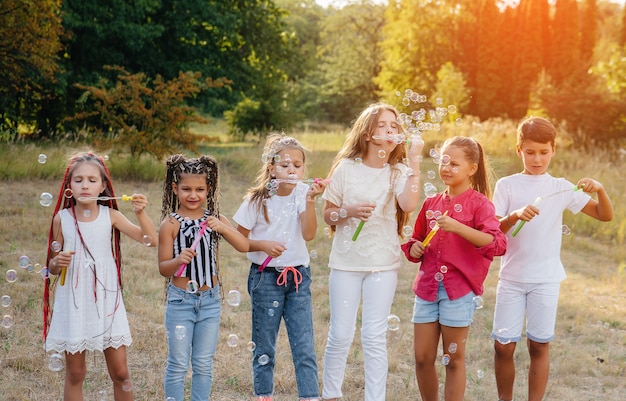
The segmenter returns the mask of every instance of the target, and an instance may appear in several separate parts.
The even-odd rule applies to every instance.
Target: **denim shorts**
[[[430,323],[439,321],[440,324],[451,327],[466,327],[472,324],[475,307],[473,299],[475,294],[471,292],[460,298],[454,300],[450,300],[442,283],[440,281],[436,301],[426,301],[416,296],[415,298],[412,321],[414,323]]]

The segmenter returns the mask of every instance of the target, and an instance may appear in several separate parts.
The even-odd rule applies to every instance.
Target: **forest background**
[[[262,135],[270,130],[287,130],[314,123],[349,123],[366,104],[382,99],[404,108],[397,94],[409,88],[434,100],[439,97],[457,106],[459,113],[485,120],[492,118],[518,119],[530,113],[546,115],[565,128],[578,147],[605,146],[623,139],[626,131],[626,12],[624,6],[607,0],[391,0],[387,6],[366,0],[340,3],[341,7],[321,7],[312,0],[239,0],[217,1],[195,0],[44,0],[38,1],[4,0],[0,20],[0,141],[82,138],[108,145],[114,142],[160,156],[163,152],[151,149],[150,138],[157,138],[167,150],[190,145],[187,126],[196,110],[203,117],[227,118],[230,134],[244,140],[248,134]],[[174,106],[189,106],[176,115]]]

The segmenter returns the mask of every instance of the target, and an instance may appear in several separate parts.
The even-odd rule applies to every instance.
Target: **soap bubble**
[[[436,272],[434,276],[434,279],[439,282],[443,281],[444,277],[444,275],[440,272]]]
[[[8,269],[6,273],[6,278],[7,282],[12,283],[16,281],[17,279],[17,274],[16,270],[12,269]]]
[[[250,340],[247,344],[247,347],[248,351],[252,352],[256,349],[256,345],[255,342],[251,341]]]
[[[268,316],[272,317],[276,314],[275,313],[274,309],[269,309],[268,312]]]
[[[12,327],[14,324],[14,318],[10,315],[6,314],[8,315],[4,315],[2,321],[2,327],[7,328],[7,329]]]
[[[43,192],[40,196],[40,200],[39,201],[41,206],[48,207],[52,204],[53,199],[53,195],[47,192]]]
[[[475,309],[482,309],[484,305],[484,301],[482,297],[480,296],[474,296],[473,298],[473,302]]]
[[[227,341],[227,345],[232,348],[237,347],[238,343],[238,336],[235,334],[230,334],[228,337]]]
[[[413,232],[413,227],[409,226],[411,225],[407,225],[403,227],[403,234],[406,236],[411,236],[411,235]]]
[[[562,225],[562,234],[565,235],[570,235],[571,233],[571,229],[566,225]]]
[[[239,306],[241,302],[241,295],[239,291],[235,290],[231,290],[228,292],[227,299],[227,303],[231,306]]]
[[[186,289],[188,290],[186,291],[193,294],[197,293],[199,287],[198,283],[194,280],[189,280],[191,281],[188,281]]]
[[[23,255],[19,257],[18,262],[19,267],[24,268],[29,267],[27,266],[31,264],[30,258],[28,256],[24,255]]]
[[[177,325],[175,328],[174,332],[176,339],[181,340],[186,336],[186,327],[181,325]]]
[[[449,344],[448,351],[448,352],[452,354],[452,353],[456,353],[456,352],[458,348],[458,344],[453,342]]]
[[[3,295],[0,299],[0,305],[3,307],[9,307],[11,304],[11,297],[8,295]]]
[[[430,179],[434,179],[436,176],[436,175],[435,171],[431,170],[430,169],[427,173],[427,177]]]
[[[442,357],[441,361],[442,365],[447,366],[449,364],[450,360],[450,356],[448,354],[444,354]]]
[[[384,159],[386,156],[387,155],[385,150],[381,149],[379,149],[377,153],[378,157],[382,159]]]
[[[52,241],[50,245],[50,249],[54,252],[60,252],[62,248],[60,242],[56,241]]]
[[[259,356],[258,360],[259,364],[263,366],[268,364],[269,362],[269,356],[266,354],[262,354],[264,355]]]
[[[38,155],[38,163],[43,164],[45,164],[47,161],[47,155],[46,155],[42,153]]]
[[[313,259],[317,259],[318,255],[318,252],[315,250],[311,250],[310,253],[310,258]]]
[[[455,204],[454,207],[455,212],[461,212],[462,210],[463,209],[461,204]]]
[[[342,208],[340,209],[339,210],[339,216],[342,218],[346,218],[348,213],[346,209]]]
[[[143,244],[149,247],[152,245],[152,238],[148,235],[143,235],[142,240]]]
[[[396,315],[393,314],[389,315],[387,320],[388,324],[388,330],[391,331],[396,331],[400,329],[400,318]]]
[[[50,371],[56,372],[61,371],[64,367],[64,359],[62,355],[58,353],[54,353],[49,356],[48,361],[48,367]]]
[[[333,211],[334,212],[331,212],[329,217],[332,222],[337,222],[339,219],[339,214],[337,212]]]

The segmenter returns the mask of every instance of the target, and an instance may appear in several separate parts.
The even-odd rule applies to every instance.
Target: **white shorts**
[[[560,288],[560,283],[519,283],[500,279],[497,286],[493,328],[491,338],[504,344],[521,341],[525,315],[526,317],[526,335],[528,339],[540,343],[548,343],[554,339],[558,301]]]

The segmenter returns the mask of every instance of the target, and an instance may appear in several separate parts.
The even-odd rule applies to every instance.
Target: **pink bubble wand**
[[[204,235],[208,227],[207,226],[208,223],[206,219],[200,223],[200,230],[190,248],[191,250],[195,250],[197,247],[201,239]],[[182,274],[186,266],[186,263],[182,263],[177,271],[175,275],[175,277],[181,277]]]

